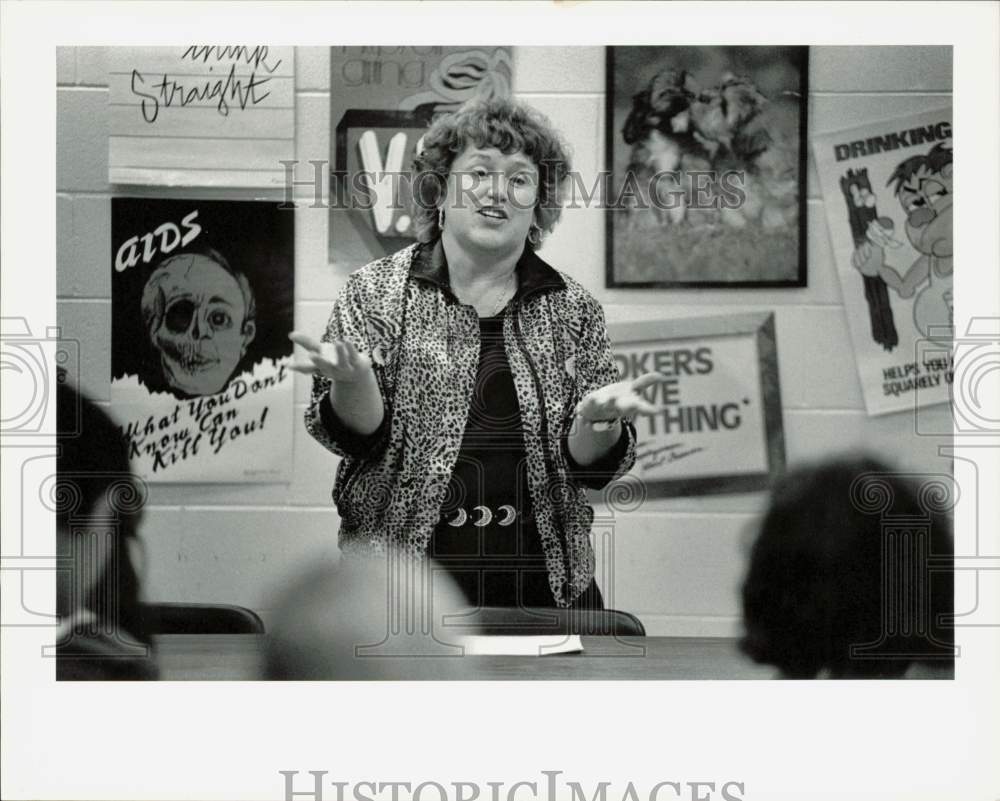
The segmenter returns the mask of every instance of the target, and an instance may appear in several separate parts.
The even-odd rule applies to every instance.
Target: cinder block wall
[[[584,283],[604,304],[608,321],[775,310],[787,453],[791,463],[864,448],[910,469],[946,471],[951,464],[937,453],[943,439],[916,436],[911,416],[904,413],[870,419],[865,414],[811,153],[808,186],[808,288],[752,292],[743,290],[633,291],[604,288],[604,224],[600,209],[571,209],[545,246],[543,256]],[[267,614],[270,593],[296,570],[318,558],[335,560],[338,519],[329,497],[336,459],[312,441],[299,422],[307,397],[308,381],[297,375],[293,479],[289,485],[152,485],[142,531],[148,555],[147,594],[150,599],[241,603]],[[98,402],[108,404],[110,369],[110,198],[115,195],[244,199],[281,198],[281,194],[242,190],[194,190],[120,187],[107,184],[107,80],[105,51],[100,48],[58,48],[57,253],[58,321],[65,336],[80,340],[79,384]],[[652,634],[723,636],[738,632],[739,594],[748,535],[765,501],[761,493],[647,502],[638,513],[617,517],[612,558],[601,555],[599,569],[612,604],[638,614]],[[817,47],[810,51],[809,131],[824,131],[946,105],[952,88],[950,47]],[[604,50],[593,47],[515,48],[515,85],[518,95],[548,115],[573,146],[576,166],[589,186],[604,163]],[[340,285],[355,266],[327,262],[327,209],[309,209],[312,189],[299,187],[295,239],[296,327],[320,333]],[[296,48],[296,156],[301,161],[329,158],[329,60],[326,48]],[[937,407],[941,427],[948,425],[947,407]]]

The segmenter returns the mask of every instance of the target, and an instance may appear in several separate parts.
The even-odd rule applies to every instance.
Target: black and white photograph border
[[[0,7],[3,188],[3,429],[2,673],[3,763],[1,796],[7,799],[361,799],[460,798],[466,801],[516,801],[582,797],[764,801],[1000,799],[994,759],[1000,742],[997,674],[1000,670],[1000,535],[998,498],[1000,441],[1000,274],[998,181],[981,179],[1000,175],[997,4],[865,4],[860,25],[856,3],[609,4],[585,3],[329,5],[221,4],[7,3]],[[715,41],[853,46],[934,43],[954,46],[955,125],[962,143],[954,180],[978,186],[977,199],[955,214],[956,249],[974,254],[956,281],[954,431],[940,429],[941,418],[916,412],[908,437],[955,437],[942,456],[952,459],[958,494],[955,517],[957,644],[955,680],[940,682],[493,682],[489,683],[327,682],[241,683],[193,682],[55,684],[53,661],[41,655],[54,636],[54,590],[23,594],[39,575],[56,573],[54,513],[28,506],[42,485],[23,483],[28,459],[55,459],[53,415],[57,364],[85,375],[109,366],[58,329],[56,313],[56,131],[61,124],[55,100],[57,46],[182,42],[192,32],[240,41],[269,40],[328,47],[333,39],[353,44],[381,41],[465,42],[472,31],[499,44],[561,46],[658,45],[664,37],[694,45]],[[907,99],[873,88],[871,94],[890,113]],[[72,92],[74,102],[99,90],[84,83]],[[80,305],[99,309],[101,301],[83,293]],[[484,12],[490,12],[488,32],[479,34]],[[600,731],[613,742],[595,746]],[[316,511],[296,511],[297,521]]]

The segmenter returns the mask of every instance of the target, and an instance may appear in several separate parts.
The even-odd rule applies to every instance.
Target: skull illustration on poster
[[[253,291],[247,278],[229,265],[225,258],[213,249],[200,253],[187,253],[167,258],[152,271],[142,292],[141,306],[144,328],[154,349],[159,355],[163,381],[177,394],[184,396],[200,396],[221,392],[232,377],[256,333],[256,311]]]

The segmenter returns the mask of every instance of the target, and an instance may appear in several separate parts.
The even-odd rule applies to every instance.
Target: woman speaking
[[[314,376],[312,401],[305,416],[308,430],[321,444],[342,457],[332,493],[341,518],[340,547],[344,553],[380,554],[393,547],[415,556],[431,556],[449,571],[474,605],[493,606],[603,608],[603,600],[595,581],[590,529],[593,516],[584,488],[601,488],[634,464],[636,435],[629,416],[657,412],[638,392],[663,377],[655,373],[619,382],[600,305],[580,284],[547,264],[534,252],[561,215],[560,190],[570,169],[563,145],[545,118],[516,102],[495,99],[473,103],[435,121],[425,135],[412,174],[418,243],[354,271],[338,297],[322,342],[296,332],[291,338],[308,352],[310,362],[297,368]]]

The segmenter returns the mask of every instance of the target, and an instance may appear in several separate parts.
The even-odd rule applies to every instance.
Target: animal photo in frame
[[[608,287],[798,287],[806,285],[806,127],[808,88],[808,47],[800,46],[631,46],[607,48],[606,136],[608,179],[606,186],[607,282]]]

